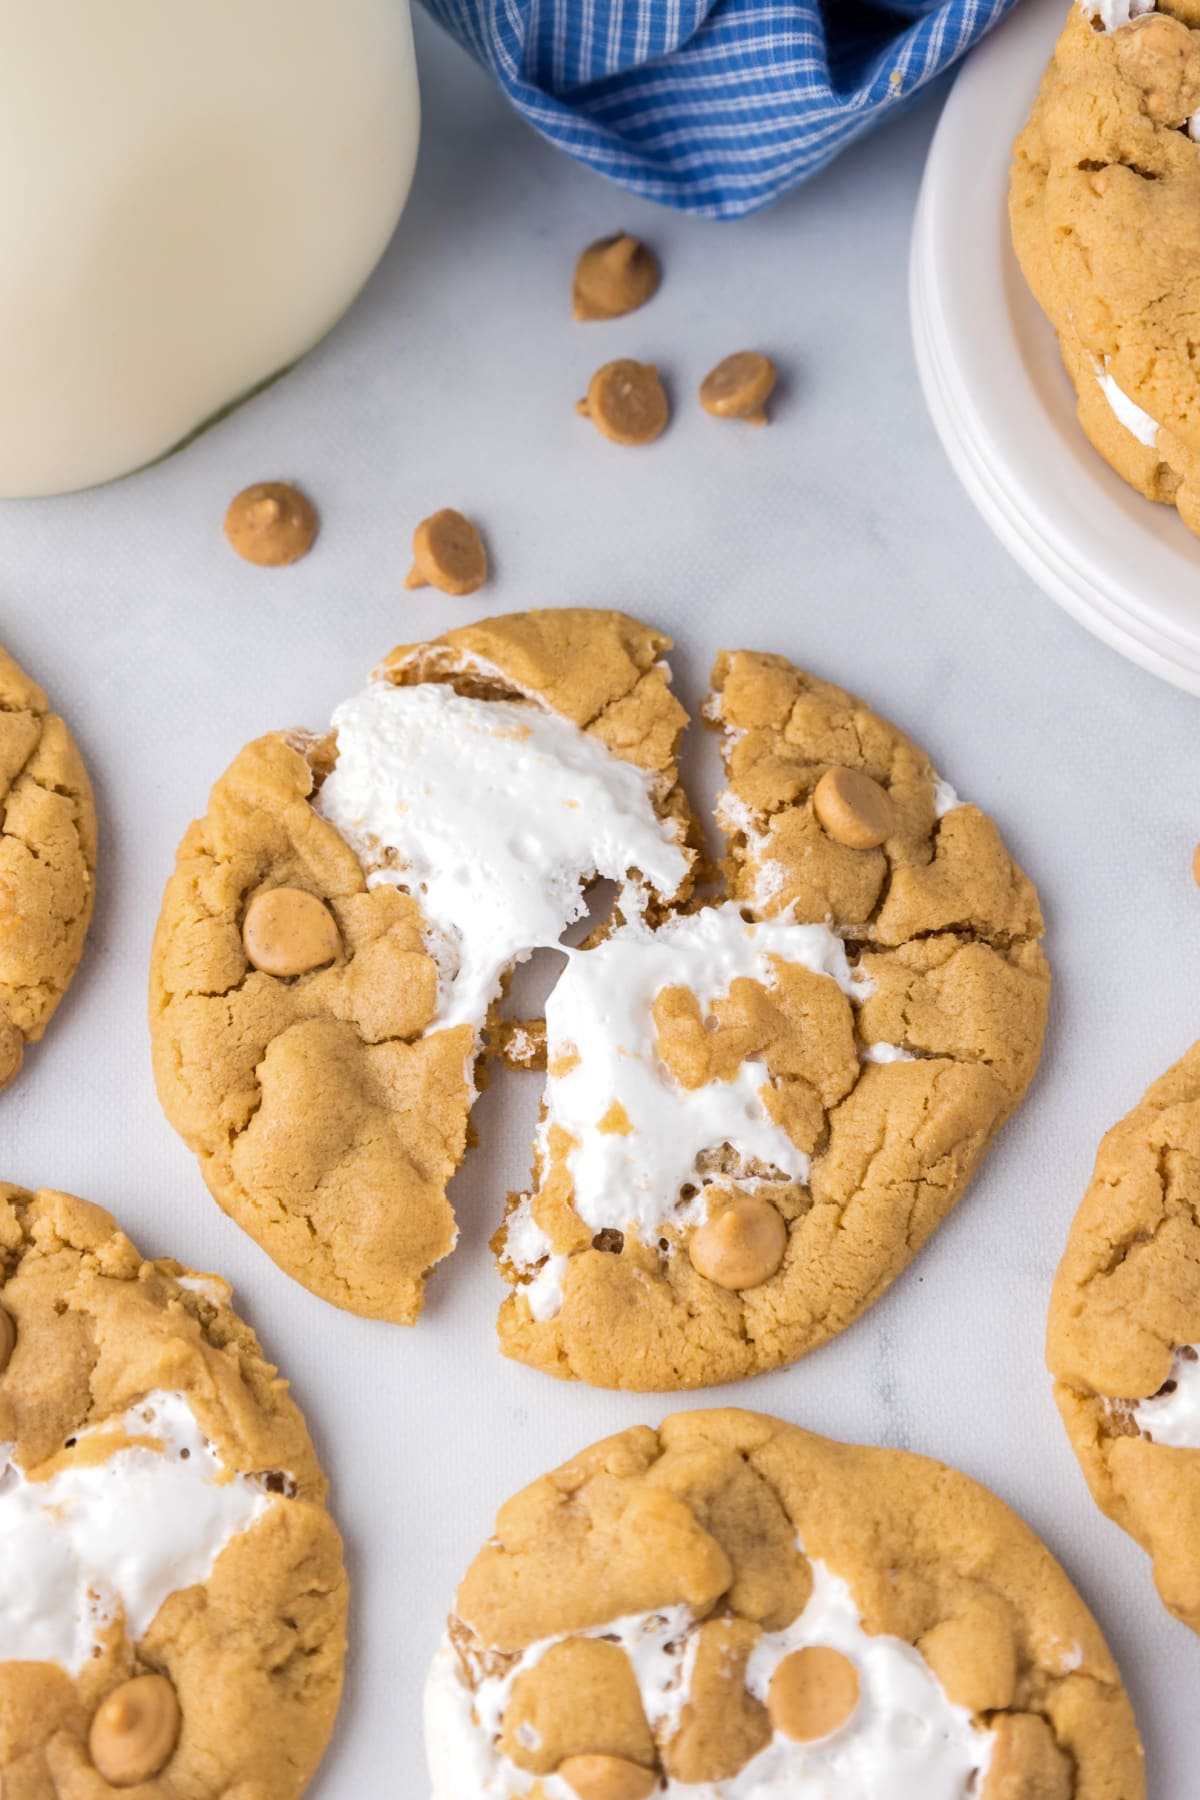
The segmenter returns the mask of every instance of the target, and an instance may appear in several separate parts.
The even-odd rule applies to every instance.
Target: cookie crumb
[[[1200,843],[1193,850],[1191,865],[1193,878],[1196,884],[1200,887]]]
[[[644,243],[627,233],[618,233],[589,244],[577,260],[573,288],[573,312],[576,320],[587,321],[618,318],[640,308],[655,295],[661,280],[660,266],[654,252]]]
[[[466,597],[477,591],[487,579],[488,563],[486,550],[477,527],[459,511],[445,507],[418,524],[413,539],[413,565],[404,584],[410,589],[431,585],[454,597]]]
[[[305,556],[311,549],[318,532],[318,518],[314,506],[298,488],[286,482],[263,482],[251,485],[240,492],[229,505],[224,522],[225,535],[232,548],[245,560],[261,567],[281,567],[291,565]]]
[[[738,419],[754,425],[767,424],[766,402],[776,386],[777,372],[774,362],[763,353],[748,350],[730,354],[715,366],[704,379],[699,388],[699,399],[704,410],[717,417]]]
[[[613,442],[628,446],[646,445],[660,436],[668,423],[670,407],[656,368],[630,359],[618,359],[602,366],[591,378],[586,397],[577,403],[577,412],[592,419],[598,430]]]

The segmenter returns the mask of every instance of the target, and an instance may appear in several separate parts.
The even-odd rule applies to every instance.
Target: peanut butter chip
[[[656,1774],[640,1765],[618,1757],[602,1754],[583,1754],[566,1758],[560,1763],[556,1772],[581,1800],[647,1800],[659,1784]]]
[[[129,1787],[147,1781],[160,1772],[173,1754],[180,1730],[180,1709],[172,1683],[163,1675],[151,1674],[129,1680],[112,1691],[98,1708],[90,1727],[89,1748],[94,1766],[106,1782],[115,1787]]]
[[[875,848],[883,844],[895,829],[895,809],[890,797],[878,783],[861,771],[844,767],[836,767],[829,770],[820,778],[813,795],[814,810],[819,823],[830,838],[846,847],[863,850]]]
[[[24,1038],[20,1030],[8,1019],[0,1014],[0,1089],[4,1088],[19,1072],[23,1062]]]
[[[787,1228],[777,1209],[760,1196],[738,1193],[693,1232],[688,1245],[690,1260],[699,1274],[721,1288],[733,1290],[749,1289],[767,1281],[779,1268],[787,1246]]]
[[[1200,885],[1200,844],[1198,844],[1193,852],[1192,861],[1192,870],[1193,878],[1197,884]],[[2,1075],[0,1075],[0,1080],[2,1080]]]
[[[669,409],[666,395],[654,366],[620,358],[601,367],[591,379],[586,398],[578,403],[577,411],[591,419],[602,434],[618,444],[633,446],[649,443],[660,435],[668,423]]]
[[[476,592],[485,582],[488,572],[487,555],[480,533],[473,523],[456,510],[445,508],[423,520],[414,533],[413,544],[414,565],[406,579],[406,587],[413,588],[430,585],[457,598]]]
[[[16,1326],[11,1314],[4,1307],[0,1305],[0,1375],[6,1370],[16,1344]]]
[[[706,376],[699,389],[700,404],[709,413],[722,418],[735,418],[760,426],[767,422],[766,403],[776,384],[777,372],[772,360],[758,351],[741,351],[726,357]]]
[[[278,567],[292,564],[307,554],[317,536],[318,522],[316,511],[305,495],[292,485],[280,482],[265,482],[246,487],[230,504],[224,522],[225,535],[235,551],[247,561],[263,567]]]
[[[856,1666],[836,1648],[817,1644],[791,1653],[778,1665],[770,1683],[767,1706],[771,1722],[778,1731],[794,1741],[807,1742],[828,1737],[846,1723],[858,1705],[859,1683]]]
[[[659,264],[652,250],[638,239],[627,234],[618,234],[593,242],[581,253],[576,265],[573,292],[573,309],[576,320],[615,319],[639,308],[652,298],[660,283]]]
[[[341,938],[336,921],[326,905],[308,891],[286,886],[258,893],[247,907],[241,934],[247,958],[256,969],[273,976],[290,977],[304,974],[334,961],[341,949]]]

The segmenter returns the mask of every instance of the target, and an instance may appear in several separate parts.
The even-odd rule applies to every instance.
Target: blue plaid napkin
[[[758,209],[823,166],[951,65],[1008,10],[1015,0],[724,0],[425,0],[431,11],[498,79],[516,108],[545,138],[637,194],[704,216],[732,217]]]

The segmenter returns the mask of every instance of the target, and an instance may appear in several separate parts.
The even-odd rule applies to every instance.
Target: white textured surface
[[[191,1158],[163,1121],[150,1084],[143,979],[157,905],[177,838],[236,749],[272,725],[321,724],[389,647],[493,610],[573,599],[639,608],[677,636],[678,691],[695,705],[717,646],[738,641],[785,652],[869,695],[917,736],[947,779],[993,813],[1042,890],[1057,978],[1045,1069],[968,1198],[893,1290],[855,1329],[792,1370],[683,1405],[739,1400],[847,1438],[910,1446],[956,1462],[1024,1511],[1087,1592],[1126,1668],[1147,1734],[1157,1800],[1189,1800],[1194,1791],[1200,1644],[1158,1607],[1144,1556],[1094,1512],[1050,1401],[1041,1355],[1048,1284],[1102,1133],[1197,1034],[1200,903],[1187,867],[1200,827],[1196,702],[1125,663],[1047,603],[996,542],[953,477],[923,408],[909,345],[904,286],[909,228],[934,106],[857,147],[805,192],[743,225],[694,224],[631,202],[544,148],[423,18],[417,20],[427,110],[423,161],[399,238],[361,306],[302,369],[183,455],[121,486],[64,501],[0,506],[0,639],[50,684],[76,724],[98,783],[104,838],[103,888],[87,961],[45,1044],[1,1103],[5,1176],[69,1187],[115,1209],[145,1248],[223,1272],[305,1407],[330,1472],[355,1584],[351,1678],[336,1740],[315,1797],[422,1795],[421,1688],[458,1577],[508,1493],[593,1437],[669,1411],[670,1401],[568,1389],[497,1357],[492,1316],[503,1289],[485,1250],[507,1187],[524,1185],[538,1077],[496,1079],[475,1114],[486,1144],[454,1187],[464,1233],[415,1332],[351,1320],[292,1285],[211,1203]],[[324,530],[313,556],[288,574],[238,564],[219,536],[223,506],[241,483],[279,473],[302,479],[320,503]],[[662,252],[666,282],[651,307],[620,324],[573,327],[568,315],[572,255],[587,239],[619,227],[644,231]],[[670,433],[644,452],[612,447],[571,410],[594,365],[623,353],[659,358],[680,408]],[[403,592],[412,525],[447,503],[474,512],[488,533],[497,575],[472,602]],[[702,416],[689,394],[711,363],[741,344],[761,344],[786,371],[773,425],[756,432]],[[687,766],[701,796],[716,786],[715,753],[694,731]]]

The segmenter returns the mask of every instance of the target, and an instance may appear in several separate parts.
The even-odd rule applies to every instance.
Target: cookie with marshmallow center
[[[1103,1511],[1145,1548],[1153,1560],[1154,1580],[1165,1606],[1193,1630],[1200,1632],[1200,1054],[1199,1043],[1151,1087],[1137,1106],[1105,1135],[1099,1150],[1091,1183],[1075,1217],[1053,1288],[1048,1321],[1048,1355],[1058,1406],[1094,1498]]]
[[[997,1131],[1022,1099],[1040,1058],[1049,986],[1037,897],[990,820],[937,776],[925,752],[857,697],[770,654],[735,651],[718,659],[707,719],[722,735],[727,781],[716,811],[727,845],[722,896],[675,912],[652,929],[633,920],[571,958],[545,1006],[547,1082],[530,1188],[513,1196],[493,1247],[513,1293],[500,1312],[501,1348],[549,1373],[602,1386],[663,1391],[725,1383],[790,1363],[848,1326],[888,1288],[963,1193]]]
[[[647,1800],[654,1794],[697,1800],[880,1800],[1143,1800],[1142,1752],[1129,1700],[1095,1621],[1046,1547],[993,1495],[954,1470],[909,1453],[838,1444],[765,1416],[727,1408],[669,1416],[657,1431],[638,1426],[593,1446],[503,1504],[492,1537],[465,1574],[426,1688],[426,1736],[434,1800]]]
[[[334,1723],[341,1692],[347,1597],[340,1539],[325,1506],[326,1485],[302,1417],[250,1330],[235,1316],[227,1283],[166,1260],[146,1261],[103,1209],[61,1193],[0,1187],[0,1788],[24,1800],[75,1800],[133,1787],[147,1800],[298,1799],[317,1768]]]
[[[1056,333],[1063,361],[1076,390],[1079,421],[1094,447],[1121,477],[1149,499],[1175,506],[1188,529],[1200,534],[1200,388],[1193,355],[1194,321],[1200,293],[1200,9],[1190,0],[1075,0],[1028,120],[1014,147],[1009,203],[1013,243],[1026,280]]]

